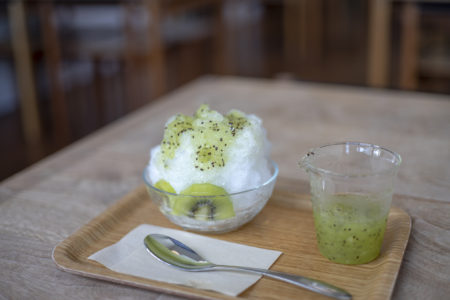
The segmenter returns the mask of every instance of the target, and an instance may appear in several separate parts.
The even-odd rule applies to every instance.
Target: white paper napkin
[[[236,265],[268,269],[282,253],[278,251],[268,250],[219,240],[187,232],[145,224],[138,226],[123,237],[120,241],[93,254],[89,258],[102,264],[113,271],[164,282],[183,285],[201,289],[216,291],[231,296],[237,296],[261,278],[259,275],[225,271],[203,272],[189,272],[176,269],[157,260],[147,251],[143,241],[146,235],[153,233],[166,234],[184,243],[208,260],[217,264]]]

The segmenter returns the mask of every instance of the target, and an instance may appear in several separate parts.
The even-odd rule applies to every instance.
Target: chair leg
[[[226,21],[223,15],[224,4],[223,1],[219,1],[214,5],[212,6],[213,10],[213,35],[212,48],[213,50],[212,61],[213,59],[212,66],[214,74],[227,75],[235,74],[239,71],[236,65],[236,58],[234,54],[233,44],[230,38],[229,30],[227,27]]]
[[[148,13],[151,17],[151,21],[148,30],[148,38],[150,42],[150,53],[147,57],[147,63],[150,70],[152,88],[154,92],[152,93],[155,98],[164,94],[167,90],[166,62],[164,48],[164,41],[163,41],[161,24],[162,20],[161,1],[149,0],[145,1],[145,2]]]
[[[25,7],[23,1],[19,0],[9,2],[8,13],[11,29],[11,41],[17,77],[19,97],[23,130],[25,140],[28,145],[36,145],[41,142],[42,132],[38,107],[31,57],[31,52],[28,37],[26,22]]]
[[[368,68],[367,81],[369,86],[380,87],[386,87],[389,83],[389,70],[391,43],[390,39],[391,37],[390,33],[392,4],[390,0],[370,0],[369,11],[370,14],[369,19],[369,35],[368,58]]]
[[[403,4],[401,20],[402,36],[400,43],[400,80],[399,84],[401,89],[417,89],[417,74],[419,55],[419,51],[418,47],[419,43],[419,10],[417,4],[412,2],[407,2]]]
[[[65,97],[63,84],[61,76],[61,55],[60,44],[57,31],[56,26],[52,21],[54,16],[54,8],[52,2],[46,1],[40,4],[41,25],[41,29],[43,40],[45,58],[50,85],[50,94],[52,114],[52,121],[55,138],[57,145],[64,146],[70,142],[70,130],[67,103]]]

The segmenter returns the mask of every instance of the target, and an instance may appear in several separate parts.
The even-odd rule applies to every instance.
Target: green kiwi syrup
[[[367,195],[349,194],[336,194],[325,197],[326,199],[313,199],[314,217],[319,252],[333,262],[345,264],[361,264],[369,262],[378,257],[383,240],[389,208],[389,199],[374,199]]]

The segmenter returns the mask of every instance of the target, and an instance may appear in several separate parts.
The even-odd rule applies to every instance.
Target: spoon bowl
[[[316,280],[297,275],[284,273],[276,271],[239,266],[218,265],[206,260],[189,247],[174,238],[160,234],[149,234],[144,239],[144,243],[149,252],[158,260],[171,266],[182,270],[194,272],[215,271],[238,271],[262,275],[289,283],[306,289],[324,295],[337,299],[351,299],[352,297],[349,293],[344,290],[321,281]]]
[[[160,261],[169,265],[175,267],[185,270],[194,271],[203,271],[213,266],[214,265],[204,259],[191,249],[182,243],[168,236],[159,234],[150,234],[144,239],[144,243],[151,254]]]

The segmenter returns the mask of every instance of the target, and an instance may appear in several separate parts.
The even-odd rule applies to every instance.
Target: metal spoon
[[[262,269],[253,268],[247,267],[218,265],[211,263],[200,256],[194,251],[179,241],[168,236],[159,234],[150,234],[144,238],[144,243],[151,254],[159,260],[171,266],[188,271],[241,271],[260,274],[275,279],[290,283],[314,292],[338,299],[351,299],[352,297],[349,293],[344,290],[320,281],[296,275]]]

